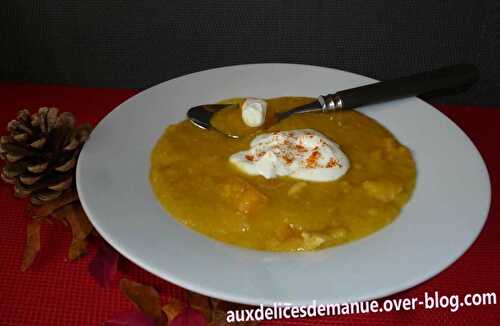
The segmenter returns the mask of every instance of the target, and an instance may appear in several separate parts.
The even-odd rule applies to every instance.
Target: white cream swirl
[[[263,134],[259,135],[252,140],[250,149],[233,154],[228,160],[249,175],[261,175],[268,179],[280,176],[288,176],[302,180],[323,182],[336,180],[345,174],[350,166],[348,158],[341,150],[339,146],[324,135],[312,129],[296,129],[298,130],[283,131]]]

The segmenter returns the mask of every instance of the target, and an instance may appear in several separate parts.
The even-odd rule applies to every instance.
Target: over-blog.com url
[[[440,295],[438,291],[433,292],[425,292],[423,297],[388,299],[381,301],[373,300],[369,301],[334,304],[318,304],[314,301],[309,305],[298,306],[287,303],[275,303],[271,306],[266,306],[260,305],[258,308],[238,310],[228,310],[226,317],[227,322],[259,321],[277,319],[283,319],[332,316],[399,311],[409,311],[419,309],[447,309],[451,312],[455,312],[464,307],[471,307],[485,305],[497,305],[497,300],[495,292],[460,295]]]

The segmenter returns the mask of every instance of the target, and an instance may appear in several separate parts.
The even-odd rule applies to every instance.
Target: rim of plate
[[[286,63],[265,63],[221,67],[188,74],[156,85],[141,92],[121,103],[100,121],[82,150],[76,169],[77,188],[82,206],[96,229],[118,252],[150,273],[189,290],[220,299],[254,305],[287,302],[298,304],[324,303],[328,304],[375,299],[408,289],[431,278],[451,265],[471,246],[484,226],[491,201],[491,193],[489,175],[481,155],[467,135],[451,120],[421,99],[411,98],[365,107],[362,112],[376,119],[412,150],[417,164],[417,184],[412,198],[394,222],[369,236],[347,244],[315,252],[299,253],[280,253],[262,252],[231,246],[208,238],[183,226],[162,210],[151,191],[148,178],[150,150],[167,125],[180,120],[191,106],[237,96],[272,97],[291,95],[302,96],[315,96],[376,81],[368,77],[332,68]],[[132,126],[143,121],[142,132]],[[465,153],[467,160],[452,161]],[[455,163],[447,166],[441,160]],[[443,201],[435,201],[438,195]],[[425,126],[414,126],[420,122]],[[168,108],[169,103],[176,108]]]

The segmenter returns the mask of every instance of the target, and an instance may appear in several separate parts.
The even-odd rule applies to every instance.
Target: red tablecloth
[[[185,296],[182,289],[150,274],[130,262],[122,260],[119,272],[111,288],[100,288],[88,274],[87,266],[94,253],[92,248],[87,256],[75,262],[66,262],[67,247],[70,241],[70,232],[58,223],[43,227],[41,255],[29,271],[22,273],[19,268],[24,245],[27,220],[25,212],[25,201],[13,198],[11,185],[1,184],[0,192],[0,325],[99,325],[117,312],[134,310],[132,304],[122,295],[117,287],[117,280],[123,275],[140,282],[153,285],[165,296]],[[486,225],[478,239],[464,255],[450,267],[427,282],[389,298],[423,297],[425,292],[438,292],[445,295],[490,292],[495,292],[500,296],[500,156],[499,152],[500,130],[500,108],[455,107],[439,106],[442,111],[462,128],[471,138],[485,159],[490,174],[492,186],[492,204]],[[37,109],[42,106],[55,106],[63,110],[73,112],[79,121],[95,124],[117,105],[138,91],[119,89],[96,89],[54,86],[28,86],[0,85],[0,126],[5,126],[15,115],[19,108]],[[422,308],[413,311],[374,313],[344,316],[266,322],[265,324],[302,325],[500,325],[500,304],[483,306],[463,307],[456,312],[445,309],[426,310]]]

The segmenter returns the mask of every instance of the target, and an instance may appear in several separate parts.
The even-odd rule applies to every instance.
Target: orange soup
[[[415,185],[416,167],[410,150],[398,142],[392,134],[376,121],[359,112],[353,110],[331,113],[313,113],[297,114],[267,128],[250,128],[243,123],[240,109],[234,108],[221,111],[213,119],[213,124],[222,130],[241,135],[241,139],[231,139],[213,130],[204,130],[195,126],[187,120],[168,126],[154,148],[151,157],[150,181],[155,194],[164,209],[180,222],[195,230],[215,239],[231,244],[248,248],[271,251],[297,251],[321,249],[354,240],[373,233],[393,221],[410,198]],[[328,182],[313,182],[284,177],[268,179],[243,173],[230,163],[228,159],[234,153],[248,149],[251,141],[255,136],[264,132],[292,130],[306,128],[313,129],[325,135],[338,144],[350,160],[350,168],[344,176],[337,180]],[[268,115],[307,103],[314,99],[301,97],[268,98]],[[245,99],[233,99],[224,102],[241,104]]]

